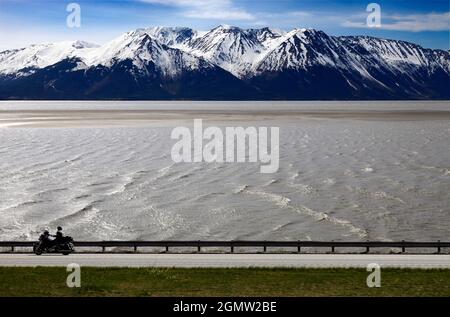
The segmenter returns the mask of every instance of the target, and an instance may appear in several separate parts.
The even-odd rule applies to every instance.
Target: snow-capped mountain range
[[[289,32],[269,28],[253,29],[243,29],[232,26],[221,25],[207,32],[202,32],[183,27],[158,27],[133,30],[103,45],[99,45],[80,41],[32,45],[28,47],[0,52],[0,99],[7,99],[450,99],[450,55],[448,51],[426,49],[408,42],[361,36],[334,37],[313,29],[296,29]]]

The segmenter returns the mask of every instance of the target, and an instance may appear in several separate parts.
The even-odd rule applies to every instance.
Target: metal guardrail
[[[165,252],[169,252],[169,248],[179,247],[188,248],[196,248],[199,253],[202,248],[215,247],[224,247],[229,248],[232,254],[237,247],[262,247],[264,252],[267,252],[267,248],[271,247],[286,248],[296,248],[299,254],[302,248],[306,247],[321,248],[330,248],[331,253],[335,253],[336,248],[365,248],[365,252],[369,253],[371,248],[401,248],[401,252],[406,252],[406,248],[421,248],[436,249],[437,253],[441,253],[441,248],[450,248],[450,242],[440,242],[442,241],[430,242],[400,241],[396,242],[372,241],[357,241],[353,242],[335,241],[240,241],[236,240],[234,241],[171,241],[167,241],[74,241],[75,247],[97,247],[102,248],[102,252],[106,252],[106,248],[123,247],[128,247],[137,252],[139,247],[158,247],[165,248]],[[10,248],[11,252],[14,252],[16,247],[33,247],[34,241],[0,241],[0,248]]]

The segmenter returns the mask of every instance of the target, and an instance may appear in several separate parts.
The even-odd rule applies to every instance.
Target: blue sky
[[[432,48],[450,49],[450,33],[449,28],[450,0],[374,0],[370,1],[352,0],[166,0],[128,0],[124,1],[112,0],[74,0],[70,1],[58,0],[0,0],[0,50],[25,46],[32,43],[36,43],[69,40],[85,40],[101,44],[127,31],[140,27],[159,26],[186,26],[205,31],[220,24],[228,24],[248,28],[256,28],[267,26],[288,30],[295,28],[308,27],[320,29],[332,35],[369,35],[410,41]],[[81,5],[81,28],[68,28],[66,24],[67,15],[66,6],[73,1]],[[381,5],[381,28],[367,28],[366,23],[367,13],[366,8],[371,1]]]

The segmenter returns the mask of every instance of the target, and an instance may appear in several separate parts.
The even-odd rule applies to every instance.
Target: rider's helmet
[[[62,231],[62,227],[60,226],[58,226],[57,229],[58,231]]]
[[[44,234],[43,232],[44,235],[49,235],[49,231],[48,230],[44,230]]]

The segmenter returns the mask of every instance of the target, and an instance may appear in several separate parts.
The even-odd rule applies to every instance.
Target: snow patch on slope
[[[43,68],[54,64],[64,59],[78,56],[99,47],[97,44],[80,41],[65,41],[63,42],[34,45],[24,48],[0,52],[0,73],[7,74],[11,74],[23,69]]]

